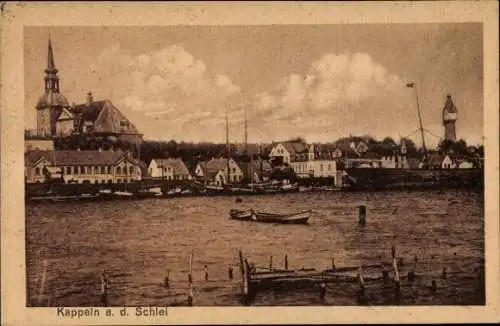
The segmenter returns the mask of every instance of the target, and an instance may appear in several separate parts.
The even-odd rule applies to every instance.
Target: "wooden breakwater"
[[[425,257],[404,258],[397,255],[395,248],[391,248],[391,254],[378,264],[369,264],[357,266],[337,266],[333,256],[329,262],[329,268],[320,269],[307,267],[293,268],[289,265],[300,265],[286,254],[283,260],[270,256],[268,265],[258,266],[240,251],[237,255],[237,262],[228,264],[226,276],[221,278],[221,274],[212,275],[206,263],[197,263],[193,251],[189,255],[189,264],[186,269],[173,274],[167,268],[163,277],[142,283],[141,292],[147,296],[128,301],[129,291],[138,289],[137,285],[125,280],[130,275],[126,272],[108,271],[97,269],[91,278],[85,281],[85,287],[76,289],[72,286],[66,289],[49,282],[51,270],[46,257],[40,257],[40,269],[36,287],[32,293],[30,306],[47,306],[68,304],[60,292],[73,292],[86,299],[80,304],[95,306],[192,306],[207,305],[207,295],[211,302],[222,302],[221,296],[232,302],[230,305],[277,305],[274,295],[293,298],[287,302],[299,301],[301,304],[338,305],[347,300],[351,305],[390,305],[409,304],[418,297],[431,297],[436,296],[450,288],[458,288],[463,285],[459,273],[444,265],[439,273],[429,271],[425,265]],[[484,299],[484,268],[476,268],[467,275],[469,291],[474,291]],[[239,269],[239,274],[234,268]]]
[[[424,267],[419,268],[419,262],[416,256],[405,262],[405,258],[397,256],[395,248],[391,247],[391,255],[388,259],[377,264],[337,267],[332,256],[331,263],[331,268],[325,269],[308,268],[288,269],[288,255],[285,255],[284,268],[277,268],[273,266],[273,258],[270,257],[269,266],[256,266],[240,253],[240,260],[242,275],[241,284],[241,300],[243,304],[248,305],[252,304],[258,296],[265,297],[268,293],[294,296],[298,293],[313,293],[317,298],[317,304],[329,304],[326,300],[327,296],[333,297],[334,301],[336,295],[351,296],[358,305],[393,305],[406,304],[420,296],[434,296],[443,288],[455,288],[457,283],[452,280],[457,277],[457,272],[451,272],[445,265],[439,274],[433,273],[428,273]],[[484,270],[476,267],[468,278],[475,286],[475,291],[480,300],[484,300]]]

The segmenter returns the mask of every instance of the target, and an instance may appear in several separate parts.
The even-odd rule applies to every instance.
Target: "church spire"
[[[49,35],[48,44],[47,69],[45,69],[46,77],[44,78],[45,82],[45,93],[52,92],[59,93],[59,78],[57,75],[58,71],[55,66],[54,59],[53,51],[50,37]]]

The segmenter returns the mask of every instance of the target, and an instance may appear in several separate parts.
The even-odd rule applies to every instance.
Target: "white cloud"
[[[125,111],[134,116],[134,122],[141,131],[152,137],[160,137],[161,132],[164,137],[182,136],[182,126],[186,127],[185,123],[197,122],[196,128],[203,131],[204,118],[211,117],[223,121],[223,116],[230,104],[234,96],[240,92],[240,87],[232,82],[229,77],[222,74],[209,74],[205,63],[195,57],[181,46],[175,45],[163,48],[153,53],[143,53],[139,55],[132,55],[117,45],[113,45],[100,53],[94,68],[100,80],[113,85],[113,100]],[[154,130],[154,120],[162,120],[163,127],[159,130]]]
[[[403,79],[391,73],[365,53],[354,54],[327,54],[312,63],[306,75],[292,74],[282,79],[273,90],[259,94],[254,102],[257,119],[267,125],[262,127],[268,129],[275,127],[274,138],[287,138],[302,134],[310,141],[331,141],[346,135],[347,130],[353,133],[366,133],[381,137],[389,133],[398,134],[393,128],[400,128],[400,132],[403,136],[406,128],[411,128],[414,121],[407,117],[408,105],[415,105],[411,101]]]

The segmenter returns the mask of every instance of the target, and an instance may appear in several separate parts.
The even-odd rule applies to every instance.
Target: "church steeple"
[[[44,79],[45,81],[45,93],[53,92],[54,93],[59,93],[59,78],[57,75],[58,71],[55,66],[52,46],[50,37],[49,35],[48,46],[47,67],[45,70],[46,75]]]

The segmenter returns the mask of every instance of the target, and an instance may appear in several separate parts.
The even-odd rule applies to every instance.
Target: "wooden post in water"
[[[332,255],[331,260],[331,265],[332,271],[335,271],[336,268],[335,263],[334,257]]]
[[[286,253],[285,255],[285,261],[284,259],[285,266],[285,270],[288,270],[288,258]]]
[[[271,254],[269,264],[269,269],[272,273],[273,269],[273,257]]]
[[[245,259],[242,263],[242,275],[243,273],[242,282],[242,300],[245,305],[249,303],[250,299],[250,276],[249,265],[247,259]]]
[[[228,276],[230,280],[233,280],[233,269],[231,265],[228,269]]]
[[[193,252],[191,252],[189,261],[189,265],[188,284],[189,289],[188,298],[188,306],[192,306],[193,304],[193,297],[192,278],[192,268],[193,256]]]
[[[366,224],[366,206],[364,205],[360,205],[359,208],[359,223],[362,227],[363,226]]]
[[[362,266],[360,266],[358,272],[359,289],[358,296],[358,301],[361,305],[362,304],[366,303],[365,288],[365,284],[363,275],[363,271]]]
[[[170,270],[167,269],[165,273],[164,284],[165,287],[168,288],[169,288],[169,276]]]
[[[108,279],[105,270],[103,270],[101,276],[101,304],[105,307],[109,306],[108,305],[108,296],[107,298],[108,292]]]
[[[192,282],[192,269],[193,255],[193,251],[190,255],[189,263],[189,267],[188,280],[191,285]]]
[[[393,260],[394,278],[394,292],[396,301],[399,301],[400,297],[400,279],[397,260],[395,257]]]
[[[40,288],[39,292],[38,299],[39,306],[42,306],[42,297],[43,297],[46,280],[48,262],[46,258],[43,261],[43,271],[40,284]]]

